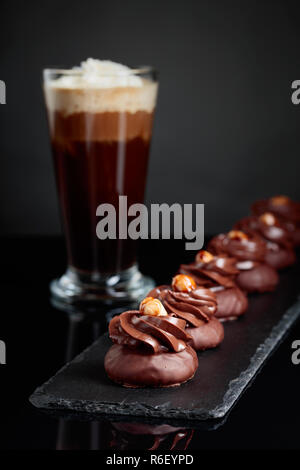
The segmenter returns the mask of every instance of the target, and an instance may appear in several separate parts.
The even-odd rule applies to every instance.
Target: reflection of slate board
[[[199,367],[194,379],[179,387],[164,389],[126,389],[111,382],[106,376],[103,366],[103,358],[111,343],[106,334],[58,372],[54,377],[36,390],[30,398],[31,403],[40,408],[111,415],[122,415],[201,420],[218,418],[222,418],[231,408],[265,361],[300,314],[300,303],[297,299],[300,288],[299,281],[300,266],[296,266],[281,275],[280,287],[274,293],[251,296],[249,310],[243,319],[225,324],[225,340],[219,348],[199,354]]]

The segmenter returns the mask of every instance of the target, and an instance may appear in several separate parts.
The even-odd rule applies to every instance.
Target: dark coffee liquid
[[[118,219],[119,195],[126,195],[128,206],[134,203],[143,203],[144,197],[149,150],[150,137],[138,136],[125,140],[108,140],[110,141],[64,139],[62,129],[57,128],[58,121],[56,127],[60,139],[55,138],[56,132],[52,137],[52,143],[58,190],[61,206],[64,229],[66,235],[69,265],[78,270],[88,273],[96,273],[107,274],[119,272],[132,266],[136,260],[136,241],[130,239],[124,240],[99,240],[96,234],[96,226],[100,219],[96,214],[96,210],[100,203],[109,203],[115,206]],[[117,238],[118,236],[118,222],[117,224]]]

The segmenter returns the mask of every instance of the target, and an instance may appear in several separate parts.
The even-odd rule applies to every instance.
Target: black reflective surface
[[[185,448],[189,450],[236,448],[299,448],[298,430],[299,420],[299,379],[300,367],[291,363],[291,342],[300,338],[300,327],[299,322],[274,354],[224,422],[219,422],[209,430],[182,422],[172,423],[155,421],[147,422],[135,418],[128,422],[116,417],[112,420],[105,418],[98,421],[82,420],[80,416],[60,415],[42,412],[36,409],[28,402],[28,398],[35,388],[55,373],[57,369],[97,338],[106,327],[105,315],[66,313],[51,306],[48,293],[48,284],[51,279],[62,272],[65,264],[63,244],[60,240],[45,239],[5,240],[1,244],[1,283],[2,305],[0,319],[0,339],[7,343],[7,365],[0,365],[1,394],[0,407],[0,449],[93,449],[140,450],[157,448],[163,450]],[[144,272],[154,276],[159,283],[167,281],[176,270],[180,262],[187,261],[193,257],[193,253],[184,254],[184,243],[178,242],[146,242],[141,247],[141,262]]]

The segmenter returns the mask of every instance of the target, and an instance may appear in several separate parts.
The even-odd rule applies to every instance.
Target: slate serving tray
[[[111,382],[106,376],[103,366],[103,359],[111,343],[108,337],[104,335],[59,371],[47,382],[35,390],[29,401],[38,408],[110,416],[134,416],[180,420],[210,420],[223,418],[236,402],[244,390],[251,382],[266,360],[278,345],[300,314],[300,302],[298,298],[300,290],[300,263],[281,275],[280,285],[276,291],[272,293],[251,296],[249,309],[244,317],[237,321],[225,323],[225,340],[219,348],[199,354],[199,367],[194,378],[182,386],[168,389],[126,389]]]

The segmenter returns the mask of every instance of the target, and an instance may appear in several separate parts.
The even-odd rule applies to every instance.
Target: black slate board
[[[300,290],[300,264],[282,274],[279,288],[273,293],[251,296],[248,313],[239,320],[225,324],[225,340],[219,348],[199,354],[199,367],[194,379],[179,387],[166,389],[125,389],[111,382],[106,376],[103,366],[103,358],[111,343],[106,334],[87,349],[64,367],[52,378],[36,390],[30,398],[31,403],[39,408],[96,414],[151,417],[155,418],[205,420],[222,418],[232,407],[252,380],[270,354],[271,354],[300,314],[300,301],[298,297]]]

